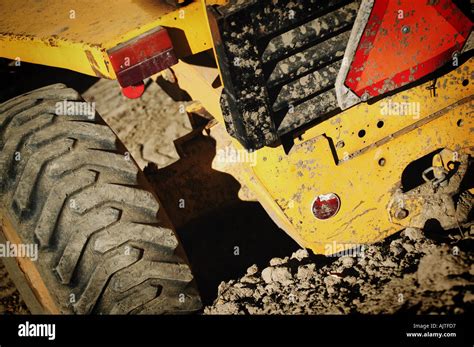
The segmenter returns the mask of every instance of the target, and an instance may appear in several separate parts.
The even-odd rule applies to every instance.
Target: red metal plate
[[[108,54],[112,65],[117,76],[117,79],[122,87],[126,87],[140,83],[144,79],[177,63],[178,61],[175,55],[172,42],[165,28],[158,27],[133,39],[108,50]]]
[[[430,5],[428,0],[376,0],[353,58],[344,84],[351,89],[359,98],[366,99],[377,96],[401,87],[422,77],[434,71],[452,59],[453,53],[461,50],[472,29],[472,22],[449,0],[443,0],[433,1],[434,5]]]

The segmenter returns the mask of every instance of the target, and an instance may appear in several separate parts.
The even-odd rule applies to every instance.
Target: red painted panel
[[[436,70],[450,60],[454,52],[461,50],[472,28],[472,22],[449,0],[440,0],[434,5],[430,5],[425,1],[401,0],[376,0],[353,59],[345,84],[360,97],[365,94],[369,97],[374,97],[398,88],[416,80]],[[404,14],[401,19],[400,13]]]
[[[175,55],[172,43],[166,29],[159,27],[136,38],[119,45],[109,50],[108,54],[118,80],[121,86],[125,87],[138,84],[144,79],[177,63],[178,61]]]

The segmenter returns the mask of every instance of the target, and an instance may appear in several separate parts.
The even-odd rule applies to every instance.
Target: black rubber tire
[[[32,313],[123,314],[145,313],[150,314],[193,312],[201,308],[201,303],[190,268],[174,231],[142,173],[114,133],[97,114],[93,117],[77,115],[56,115],[56,104],[65,100],[82,102],[81,96],[74,90],[59,83],[17,97],[0,105],[0,213],[2,218],[3,240],[39,246],[38,260],[14,258],[6,265]]]

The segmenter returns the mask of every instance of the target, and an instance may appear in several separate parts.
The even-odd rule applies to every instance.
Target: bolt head
[[[408,216],[409,213],[408,210],[400,208],[395,212],[395,218],[399,220],[404,219]]]
[[[369,99],[369,94],[367,91],[363,93],[361,97],[361,99],[364,103],[365,102]]]

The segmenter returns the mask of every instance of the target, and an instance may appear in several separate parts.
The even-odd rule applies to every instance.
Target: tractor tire
[[[74,314],[160,314],[192,312],[201,309],[201,302],[189,265],[169,220],[159,204],[146,179],[115,134],[96,113],[88,115],[69,112],[57,112],[58,103],[83,101],[78,93],[62,84],[55,84],[16,97],[0,105],[0,192],[1,242],[10,248],[10,257],[6,256],[4,262],[21,295],[32,313]]]

